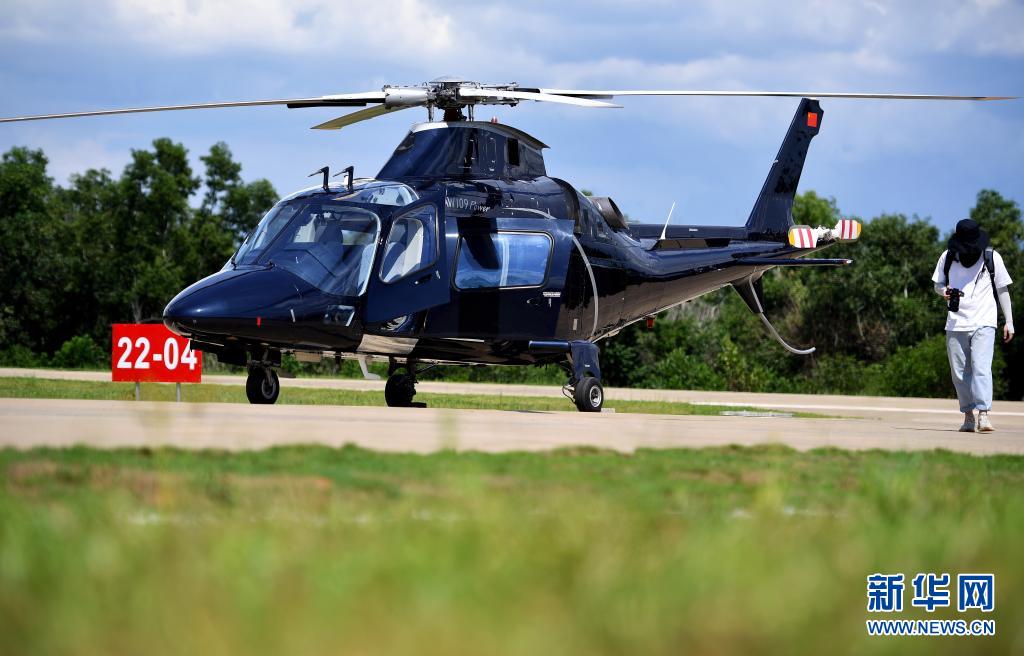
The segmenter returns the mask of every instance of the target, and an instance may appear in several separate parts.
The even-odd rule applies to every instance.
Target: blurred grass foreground
[[[355,448],[292,447],[244,453],[89,449],[0,451],[0,654],[357,654],[1006,653],[1022,651],[1024,632],[1024,458],[922,453],[815,451],[803,454],[780,447],[642,451],[629,455],[582,449],[544,453],[489,454],[442,452],[431,455],[382,454]],[[982,614],[912,608],[910,579],[918,572],[995,573],[995,637],[905,638],[867,637],[865,577],[876,572],[904,573],[908,579],[904,613],[883,619],[980,618]]]

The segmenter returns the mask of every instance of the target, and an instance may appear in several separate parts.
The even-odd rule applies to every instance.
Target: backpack
[[[994,249],[990,246],[985,248],[983,253],[984,267],[988,270],[990,278],[992,292],[996,302],[997,312],[1001,311],[998,298],[995,281]],[[953,262],[953,258],[947,250],[944,266],[945,285],[948,286],[949,280],[949,272]]]

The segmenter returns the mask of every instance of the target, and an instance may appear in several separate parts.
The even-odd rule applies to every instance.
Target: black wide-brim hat
[[[954,234],[948,239],[948,248],[950,252],[967,257],[974,261],[990,243],[989,235],[974,221],[970,219],[964,219],[958,222]]]

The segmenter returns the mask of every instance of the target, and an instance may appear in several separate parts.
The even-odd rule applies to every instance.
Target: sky
[[[0,116],[181,103],[300,97],[378,90],[385,84],[417,84],[449,73],[480,82],[517,82],[526,87],[900,92],[1024,96],[1024,0],[799,0],[585,1],[492,3],[467,0],[376,0],[370,3],[341,0],[3,0],[0,13]],[[633,219],[661,223],[674,202],[673,223],[736,225],[744,223],[798,102],[792,98],[629,98],[620,99],[623,109],[588,109],[527,102],[515,107],[480,108],[477,119],[496,117],[545,141],[548,173],[610,197]],[[835,198],[843,215],[869,218],[884,213],[919,214],[947,231],[969,211],[979,190],[989,187],[1024,204],[1024,100],[983,103],[825,99],[821,131],[811,146],[800,188]],[[332,133],[308,128],[344,112],[328,108],[259,107],[73,119],[0,125],[0,151],[18,145],[44,149],[57,183],[92,167],[120,172],[134,150],[164,136],[186,144],[195,163],[218,140],[229,144],[247,179],[268,178],[282,195],[312,184],[306,176],[326,164],[336,171],[352,163],[358,176],[375,175],[413,122],[426,120],[425,109],[402,111]]]

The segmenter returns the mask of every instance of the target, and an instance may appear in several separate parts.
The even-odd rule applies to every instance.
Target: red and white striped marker
[[[854,241],[858,239],[861,231],[861,226],[860,222],[850,219],[845,220],[840,220],[837,225],[835,232],[837,233],[839,241]]]
[[[809,248],[813,248],[816,246],[817,236],[812,228],[804,225],[790,227],[788,234],[788,240],[790,245],[796,248],[804,249]]]

